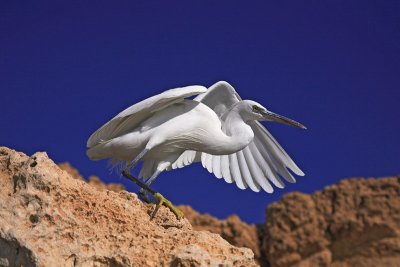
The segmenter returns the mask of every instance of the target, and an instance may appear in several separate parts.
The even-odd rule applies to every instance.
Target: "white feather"
[[[250,172],[245,158],[244,159],[243,150],[236,153],[238,158],[238,161],[241,173],[242,179],[246,182],[250,189],[251,189],[256,192],[259,192],[260,188],[260,186],[255,184],[253,180],[252,176]]]
[[[218,156],[212,156],[212,166],[213,172],[218,179],[222,178],[221,168],[221,164],[220,159],[221,157],[217,155]]]
[[[256,180],[254,181],[259,184],[258,185],[262,187],[264,191],[265,191],[272,194],[273,190],[267,179],[264,175],[260,167],[257,162],[254,158],[251,150],[250,145],[244,149],[243,150],[243,154],[246,159],[247,164],[248,162],[248,167],[251,173],[251,177]]]
[[[232,86],[226,82],[222,81],[213,85],[207,90],[201,86],[189,86],[169,90],[135,104],[121,112],[91,135],[87,143],[89,149],[87,153],[90,158],[95,160],[109,157],[117,159],[133,160],[141,151],[152,150],[151,156],[146,156],[140,173],[141,177],[148,178],[159,168],[175,169],[184,167],[195,162],[201,161],[203,167],[218,178],[223,178],[228,183],[235,183],[241,190],[248,187],[257,192],[261,189],[272,194],[273,188],[270,182],[277,187],[282,189],[285,185],[280,176],[285,180],[292,183],[296,181],[289,169],[296,175],[305,175],[269,132],[258,121],[244,119],[237,107],[251,107],[242,105],[252,102],[247,100],[243,101]],[[184,98],[197,94],[193,101]],[[241,110],[253,114],[245,109]]]
[[[133,105],[121,112],[92,134],[87,141],[87,147],[90,148],[100,143],[122,135],[137,127],[144,120],[152,115],[152,113],[184,99],[184,98],[206,92],[207,90],[204,86],[190,86],[179,88],[171,89],[159,94],[146,99]]]
[[[229,167],[229,156],[227,155],[222,155],[221,158],[221,169],[224,180],[228,183],[232,183],[233,182]]]
[[[260,167],[264,174],[265,180],[267,183],[266,188],[263,187],[266,192],[271,193],[273,192],[273,188],[268,188],[271,186],[268,182],[269,179],[276,187],[280,188],[284,188],[284,184],[277,174],[272,171],[270,166],[271,166],[261,154],[258,149],[253,141],[251,144],[250,142],[249,148],[251,149],[253,157],[256,161],[258,165]]]
[[[243,189],[248,186],[254,191],[258,192],[260,188],[269,193],[274,192],[269,180],[278,188],[284,188],[285,186],[279,176],[280,174],[286,180],[291,183],[295,182],[295,177],[285,168],[289,168],[297,175],[303,176],[304,174],[293,161],[290,157],[266,129],[258,122],[251,122],[250,125],[254,133],[254,141],[250,143],[248,147],[229,156],[225,159],[222,155],[220,158],[221,170],[214,165],[209,163],[211,157],[213,163],[215,156],[211,155],[204,157],[202,152],[202,164],[209,172],[213,172],[218,179],[222,175],[227,183],[235,181],[239,188]],[[207,92],[197,96],[194,100],[199,101],[207,105],[214,110],[221,120],[222,128],[226,129],[224,114],[235,104],[242,100],[233,87],[226,82],[221,81],[210,87]],[[205,157],[208,160],[204,161]]]
[[[229,157],[229,167],[231,175],[236,183],[237,187],[241,189],[246,189],[247,187],[247,185],[242,178],[238,162],[236,154],[230,154]]]

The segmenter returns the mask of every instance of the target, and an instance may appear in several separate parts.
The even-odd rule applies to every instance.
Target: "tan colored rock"
[[[61,169],[67,172],[73,178],[80,180],[84,180],[84,179],[77,169],[72,166],[69,162],[62,162],[64,163],[59,163],[58,166]]]
[[[372,266],[400,266],[400,178],[396,177],[375,179],[351,179],[340,182],[312,195],[293,193],[285,195],[281,201],[271,204],[267,210],[267,220],[265,230],[266,255],[271,266]]]
[[[218,234],[234,246],[250,248],[255,255],[257,262],[261,263],[260,245],[260,241],[257,229],[255,225],[250,225],[244,222],[236,215],[232,215],[224,220],[220,220],[208,214],[201,214],[189,206],[187,205],[182,205],[178,207],[184,212],[185,216],[192,225],[194,230],[201,231],[209,231]],[[117,192],[121,191],[125,189],[122,184],[113,183],[105,184],[98,176],[90,176],[87,182],[99,190],[109,190]],[[73,167],[67,162],[57,165],[75,178],[83,180],[83,178],[77,169]]]
[[[49,159],[45,153],[37,153],[30,157],[2,146],[0,150],[0,232],[0,266],[181,266],[256,266],[251,249],[233,247],[218,235],[202,231],[194,231],[186,219],[178,221],[168,209],[162,207],[154,220],[150,220],[149,214],[153,208],[142,204],[134,194],[123,191],[119,193],[107,190],[98,190],[82,181],[71,177],[67,172],[63,171]]]
[[[111,183],[105,184],[107,183],[102,182],[100,178],[92,175],[88,177],[87,183],[88,183],[96,188],[96,189],[101,190],[110,190],[115,192],[119,192],[126,189],[125,188],[122,184],[115,183]],[[77,169],[72,166],[68,162],[64,162],[64,163],[57,164],[59,168],[65,171],[69,174],[75,179],[84,180],[84,179]]]
[[[101,190],[110,190],[115,192],[119,192],[125,190],[125,188],[122,184],[114,183],[110,183],[106,184],[101,181],[99,177],[95,176],[89,176],[87,183],[95,187],[96,189]]]
[[[89,177],[88,182],[92,187],[85,185],[79,172],[67,163],[59,166],[70,174],[60,171],[42,152],[30,157],[2,147],[0,151],[0,248],[0,266],[10,266],[22,264],[26,266],[127,266],[131,265],[140,266],[210,266],[224,265],[253,266],[252,251],[230,246],[216,235],[212,235],[204,230],[218,234],[235,246],[252,248],[259,263],[263,265],[308,267],[319,266],[349,267],[366,266],[400,266],[400,177],[373,179],[348,179],[312,195],[293,193],[284,196],[281,201],[272,204],[268,207],[262,247],[260,244],[256,227],[243,222],[234,214],[223,221],[207,214],[201,214],[187,206],[180,206],[188,220],[177,221],[172,213],[162,207],[156,217],[150,221],[149,216],[153,209],[142,204],[135,195],[128,193],[118,184],[103,184],[97,176]]]
[[[245,247],[249,248],[253,251],[258,262],[262,264],[260,249],[260,242],[258,233],[256,225],[250,225],[244,222],[236,215],[231,215],[224,220],[218,219],[208,214],[201,214],[189,206],[187,205],[182,205],[178,207],[184,212],[185,216],[189,221],[195,230],[205,230],[214,233],[218,234],[226,240],[231,244],[238,247]]]

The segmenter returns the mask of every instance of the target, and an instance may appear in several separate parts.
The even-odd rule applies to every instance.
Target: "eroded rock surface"
[[[75,179],[52,162],[45,153],[37,153],[30,157],[2,146],[0,150],[0,232],[0,266],[176,266],[256,266],[251,249],[233,247],[218,235],[203,231],[194,231],[186,219],[178,221],[170,211],[162,207],[154,220],[150,220],[149,213],[153,210],[138,200],[136,195],[125,191],[116,192],[108,190],[98,190],[79,179]]]
[[[267,220],[261,233],[257,231],[256,226],[244,223],[235,214],[222,221],[208,214],[200,214],[189,206],[180,206],[188,219],[178,221],[170,211],[163,207],[152,221],[149,216],[154,208],[141,203],[135,194],[127,193],[120,184],[104,184],[97,176],[90,176],[86,184],[77,170],[68,164],[60,164],[60,169],[43,153],[37,153],[31,157],[6,148],[0,148],[0,258],[0,266],[220,266],[255,266],[252,253],[249,249],[233,247],[217,235],[205,231],[219,234],[234,246],[251,248],[262,266],[280,267],[295,266],[341,266],[345,267],[370,266],[400,266],[400,177],[392,177],[373,179],[348,179],[314,194],[291,193],[284,196],[281,201],[271,204],[267,209]]]
[[[395,177],[376,179],[349,179],[328,187],[322,191],[311,195],[296,193],[287,194],[281,201],[271,204],[267,210],[267,221],[265,227],[266,237],[265,235],[266,255],[271,266],[352,266],[400,266],[400,178]]]
[[[123,190],[125,190],[125,188],[122,184],[116,183],[110,183],[106,184],[97,176],[92,175],[88,177],[87,182],[88,183],[96,188],[96,189],[101,190],[110,190],[115,192],[119,192]],[[77,169],[72,166],[68,162],[64,162],[59,164],[58,163],[58,167],[70,174],[73,178],[81,180],[85,180],[84,179]]]
[[[224,220],[218,219],[208,214],[201,214],[189,206],[185,205],[182,205],[178,207],[184,212],[185,216],[189,221],[195,230],[206,230],[218,234],[230,243],[238,247],[246,247],[252,249],[258,262],[262,264],[262,258],[260,250],[260,239],[256,225],[251,225],[244,222],[236,215],[231,215]]]

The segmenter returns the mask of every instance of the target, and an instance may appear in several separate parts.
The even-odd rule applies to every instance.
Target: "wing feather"
[[[227,183],[235,182],[240,189],[244,189],[249,187],[254,191],[258,192],[261,188],[268,193],[273,193],[273,188],[271,184],[279,188],[283,188],[286,186],[280,177],[291,183],[296,181],[289,169],[296,175],[303,176],[304,174],[285,151],[263,125],[258,122],[251,122],[250,125],[254,133],[254,139],[246,148],[233,154],[227,155],[212,155],[195,151],[193,157],[202,162],[203,167],[209,171],[214,173],[217,178],[223,177]],[[213,85],[204,93],[197,96],[194,100],[204,103],[212,109],[220,118],[223,131],[225,119],[223,114],[235,104],[242,100],[233,87],[228,82],[220,81]],[[197,161],[193,159],[191,162]]]
[[[186,151],[182,153],[178,159],[169,167],[166,169],[168,170],[180,168],[182,168],[188,165],[189,165],[195,160],[196,152],[191,150],[186,150]]]
[[[253,156],[253,152],[251,150],[250,146],[249,146],[243,149],[244,158],[245,157],[248,164],[249,169],[251,173],[251,176],[258,184],[263,190],[269,193],[273,193],[273,189],[269,183],[262,170],[260,166],[257,162]]]
[[[288,172],[286,168],[282,167],[281,163],[277,161],[277,159],[270,154],[268,148],[264,147],[263,144],[258,141],[257,142],[259,146],[259,150],[270,167],[274,172],[275,173],[275,177],[279,177],[278,174],[282,176],[287,181],[291,183],[294,183],[295,181],[294,177],[290,175],[286,175]]]
[[[236,154],[230,154],[229,157],[229,166],[230,172],[239,189],[246,189],[247,187],[247,183],[246,185],[243,179],[242,180],[241,173],[239,167],[237,156]]]
[[[264,158],[257,147],[254,142],[251,142],[249,146],[252,152],[252,154],[261,168],[263,172],[265,177],[273,183],[276,187],[280,188],[284,188],[286,186],[285,185],[279,177],[279,175],[273,170],[272,170],[270,166],[272,165],[269,161]],[[270,192],[265,189],[264,190],[269,193],[273,192],[272,186],[271,188],[267,190],[271,190]],[[270,186],[268,182],[267,180],[268,185]],[[268,186],[265,187],[268,188]]]
[[[125,134],[135,128],[144,120],[151,116],[153,112],[160,110],[170,105],[183,100],[184,98],[206,92],[206,88],[202,86],[188,86],[186,87],[171,89],[159,94],[146,99],[127,108],[101,127],[90,136],[87,142],[87,147],[90,148],[100,143]]]
[[[256,192],[258,192],[260,191],[260,187],[258,184],[257,185],[253,179],[249,169],[248,163],[243,154],[243,150],[239,151],[236,154],[238,158],[239,167],[241,172],[242,179],[247,183],[250,189]]]
[[[291,169],[295,174],[300,176],[304,176],[304,174],[291,158],[275,139],[268,131],[265,127],[262,126],[260,122],[254,122],[251,126],[256,136],[254,137],[261,141],[261,143],[266,144],[270,150],[269,153],[273,153],[281,164]]]
[[[212,156],[212,167],[214,175],[219,179],[222,178],[221,167],[221,157],[218,155],[214,156]]]
[[[211,173],[213,172],[212,155],[208,154],[207,153],[206,160],[206,166],[207,170]]]
[[[201,153],[201,161],[203,168],[206,168],[206,163],[207,153]]]
[[[184,158],[183,156],[182,160],[178,161],[177,164],[177,168],[183,168],[185,166],[184,163]]]
[[[222,175],[224,179],[227,183],[232,183],[233,181],[230,171],[229,164],[229,156],[227,155],[222,155],[221,158],[221,167]]]

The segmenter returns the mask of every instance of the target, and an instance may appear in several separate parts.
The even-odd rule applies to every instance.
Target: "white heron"
[[[228,183],[235,183],[241,189],[249,188],[257,193],[261,189],[269,193],[273,192],[272,184],[279,188],[283,188],[284,184],[281,177],[292,184],[296,181],[289,169],[296,175],[303,176],[304,174],[268,131],[258,121],[274,121],[306,129],[303,125],[293,120],[271,112],[257,102],[249,100],[242,100],[233,87],[225,81],[221,81],[211,86],[208,90],[202,86],[190,86],[168,90],[131,106],[120,113],[92,134],[87,142],[87,154],[90,159],[97,160],[109,158],[114,161],[123,162],[124,166],[123,175],[137,183],[142,187],[139,193],[143,199],[148,200],[146,191],[150,192],[160,202],[166,204],[179,218],[184,215],[161,195],[149,187],[162,171],[179,168],[201,161],[203,167],[218,178],[222,178]],[[139,161],[144,161],[138,179],[129,174]],[[186,98],[197,95],[193,100]]]

